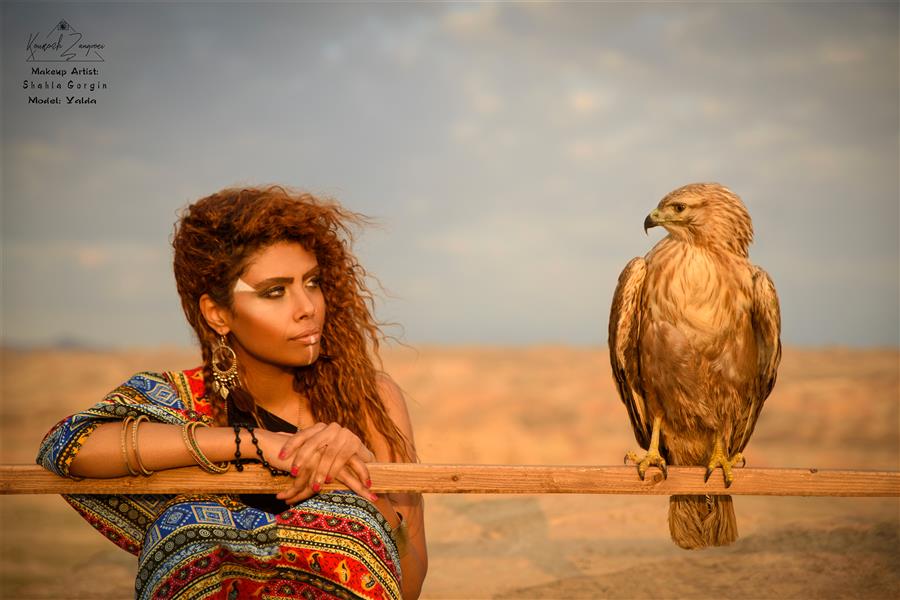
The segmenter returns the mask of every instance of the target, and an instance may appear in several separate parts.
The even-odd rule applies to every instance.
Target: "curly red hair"
[[[322,333],[322,357],[312,365],[295,369],[295,386],[307,395],[314,418],[321,422],[336,422],[353,431],[369,446],[371,441],[366,424],[367,416],[375,428],[384,435],[395,457],[411,461],[405,438],[388,415],[377,389],[377,371],[373,360],[378,358],[379,341],[383,335],[372,315],[373,296],[366,284],[367,273],[352,253],[353,228],[366,224],[366,217],[343,208],[336,203],[278,186],[256,188],[230,188],[200,199],[186,208],[180,216],[173,239],[175,280],[185,314],[201,345],[207,389],[212,389],[211,355],[218,336],[208,325],[199,308],[200,297],[205,293],[220,306],[232,307],[232,289],[253,254],[277,242],[289,241],[299,243],[317,258],[328,314]],[[211,394],[216,419],[223,425],[227,418],[224,401]]]

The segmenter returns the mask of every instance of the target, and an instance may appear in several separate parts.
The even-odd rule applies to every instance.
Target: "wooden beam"
[[[706,484],[703,480],[705,469],[701,467],[670,467],[667,480],[657,469],[648,470],[645,482],[639,479],[634,467],[620,466],[475,465],[374,463],[369,466],[375,493],[408,492],[438,493],[545,494],[610,494],[671,495],[676,494],[883,497],[900,497],[900,472],[843,470],[745,468],[736,470],[736,480],[729,489],[724,487],[721,469],[717,470]],[[0,494],[136,494],[276,492],[287,485],[287,477],[274,477],[257,465],[248,465],[243,473],[232,470],[222,475],[208,475],[195,466],[162,471],[148,477],[128,477],[76,480],[58,477],[35,465],[0,465]],[[324,489],[341,489],[335,485],[327,485]]]

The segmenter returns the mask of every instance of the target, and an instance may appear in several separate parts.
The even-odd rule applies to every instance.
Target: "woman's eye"
[[[318,277],[314,277],[306,281],[306,287],[315,289],[320,287],[320,280]]]
[[[276,298],[284,296],[285,292],[285,288],[282,286],[275,286],[262,291],[259,295],[264,298]]]

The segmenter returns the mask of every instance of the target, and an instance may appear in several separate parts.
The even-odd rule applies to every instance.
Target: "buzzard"
[[[753,233],[751,219],[741,199],[724,186],[710,182],[686,185],[666,195],[644,220],[644,229],[661,225],[669,233],[643,258],[633,258],[621,273],[613,299],[609,324],[610,359],[618,391],[627,409],[638,445],[647,450],[643,457],[629,451],[625,458],[634,462],[642,480],[648,467],[654,464],[666,474],[666,465],[706,465],[706,480],[715,469],[721,466],[727,487],[734,479],[732,467],[743,460],[742,453],[753,431],[764,402],[773,388],[781,355],[779,301],[769,274],[747,260]],[[669,526],[674,543],[688,549],[730,544],[738,537],[731,496],[681,496],[670,497]]]

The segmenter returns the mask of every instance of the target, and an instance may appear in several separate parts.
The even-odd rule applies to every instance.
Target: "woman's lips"
[[[290,338],[292,341],[296,341],[301,343],[305,345],[312,345],[318,343],[320,338],[320,335],[318,331],[313,332],[305,333]]]

